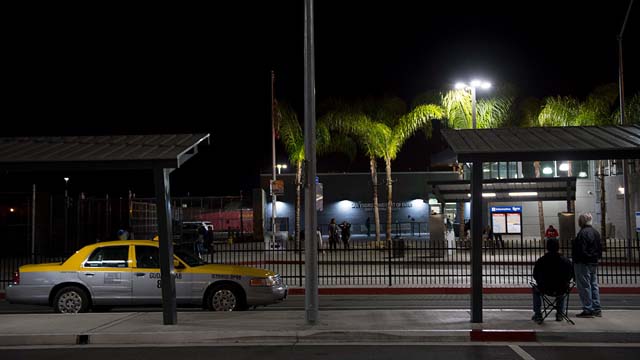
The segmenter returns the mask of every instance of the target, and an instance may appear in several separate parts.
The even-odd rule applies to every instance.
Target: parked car
[[[161,305],[161,285],[159,265],[159,242],[151,240],[123,240],[98,243],[86,246],[63,262],[21,266],[6,290],[6,297],[9,302],[20,304],[39,304],[52,306],[56,312],[65,313],[85,312],[98,306]],[[187,247],[175,246],[174,251],[176,297],[178,305],[200,305],[204,308],[217,311],[244,310],[252,306],[274,304],[287,298],[288,289],[279,275],[268,270],[233,265],[207,264],[192,253]]]

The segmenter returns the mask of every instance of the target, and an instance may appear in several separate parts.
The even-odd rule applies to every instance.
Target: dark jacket
[[[601,256],[602,254],[601,238],[599,233],[590,225],[586,225],[578,233],[572,247],[572,257],[574,263],[591,264],[596,264]]]
[[[537,285],[541,292],[553,296],[562,294],[567,288],[570,281],[573,277],[573,267],[571,261],[557,252],[553,253],[548,253],[541,257],[537,260],[534,267],[533,276],[536,281]]]

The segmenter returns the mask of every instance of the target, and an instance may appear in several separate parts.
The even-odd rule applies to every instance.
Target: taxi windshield
[[[174,255],[176,256],[190,267],[200,266],[206,264],[206,262],[202,260],[197,256],[186,246],[176,245],[174,248]]]

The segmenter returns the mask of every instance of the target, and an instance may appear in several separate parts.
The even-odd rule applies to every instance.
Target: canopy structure
[[[18,171],[71,171],[86,170],[151,169],[156,167],[169,168],[178,168],[198,152],[197,145],[204,141],[209,139],[209,134],[165,134],[163,135],[129,135],[105,136],[28,137],[0,138],[0,167],[7,170]]]
[[[576,188],[576,177],[564,177],[562,178],[492,179],[484,179],[482,185],[482,192],[485,199],[491,201],[542,201],[565,200],[570,201],[575,200]],[[427,184],[431,186],[431,191],[440,203],[468,201],[471,195],[470,191],[471,183],[467,180],[458,180],[456,181],[432,181]]]
[[[629,126],[556,127],[516,128],[458,130],[444,129],[442,133],[446,141],[456,155],[459,162],[525,161],[548,160],[589,160],[612,159],[634,159],[640,156],[640,125]]]
[[[482,195],[485,190],[482,162],[515,161],[575,160],[634,159],[640,158],[640,125],[626,126],[545,127],[527,128],[475,129],[457,130],[445,129],[440,132],[455,154],[458,162],[471,164],[471,178],[469,191],[471,203],[471,231],[472,241],[471,264],[471,298],[471,322],[482,322],[482,254],[481,250],[482,228]],[[626,198],[630,194],[625,193]]]
[[[163,310],[163,321],[165,325],[177,323],[175,279],[172,275],[174,271],[173,264],[172,227],[170,203],[170,187],[169,174],[198,153],[198,145],[210,139],[210,134],[166,134],[162,135],[75,136],[47,137],[26,137],[0,138],[0,171],[73,171],[128,170],[153,170],[156,196],[160,253],[160,264]]]

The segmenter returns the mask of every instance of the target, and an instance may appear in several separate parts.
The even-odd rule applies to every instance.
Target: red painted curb
[[[441,294],[449,295],[456,294],[471,294],[471,288],[319,288],[319,295],[418,295]],[[484,288],[482,294],[531,294],[531,288]],[[640,294],[640,287],[624,288],[607,287],[605,288],[600,288],[600,292],[608,294]],[[306,289],[302,288],[289,288],[289,295],[304,295]],[[573,293],[578,292],[574,288]]]
[[[529,330],[489,330],[475,329],[470,332],[470,341],[489,341],[510,342],[514,341],[521,342],[533,342],[537,341],[535,331]]]

